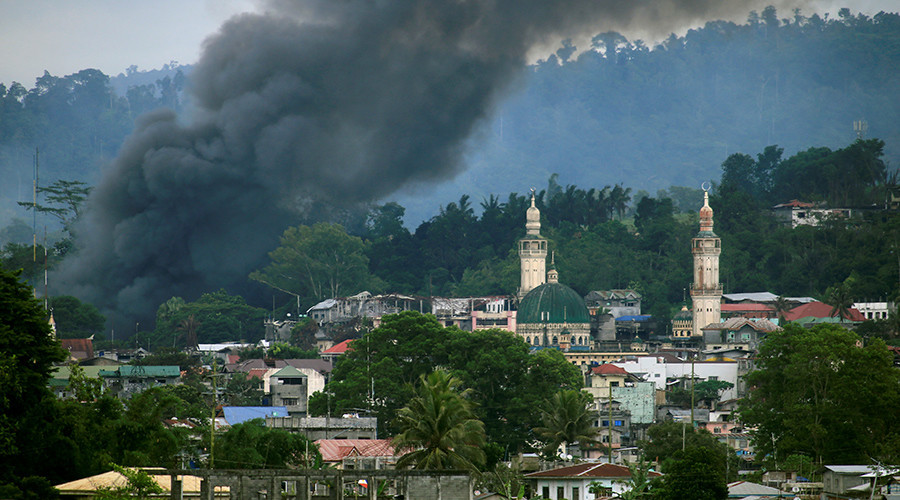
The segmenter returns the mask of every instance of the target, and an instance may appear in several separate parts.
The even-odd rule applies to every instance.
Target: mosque
[[[549,271],[546,267],[549,243],[540,234],[540,211],[535,205],[535,195],[532,191],[531,205],[526,212],[526,236],[519,241],[518,249],[521,271],[520,287],[518,293],[519,302],[514,331],[534,348],[555,348],[568,352],[591,351],[591,317],[583,299],[576,291],[560,282],[552,257]],[[700,211],[700,231],[692,240],[693,268],[693,282],[691,286],[692,309],[688,311],[686,307],[676,316],[675,333],[679,338],[698,340],[703,338],[702,327],[721,321],[722,286],[719,282],[719,258],[721,251],[721,241],[713,231],[713,212],[709,204],[708,190],[704,190],[704,204]]]

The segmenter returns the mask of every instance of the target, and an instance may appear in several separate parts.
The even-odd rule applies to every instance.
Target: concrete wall
[[[263,470],[169,470],[173,486],[180,475],[192,475],[201,477],[200,500],[288,500],[340,500],[354,498],[365,498],[371,500],[386,498],[403,498],[411,500],[473,500],[473,480],[468,473],[459,471],[387,471],[381,470],[333,471]],[[171,500],[180,499],[178,488],[172,487]],[[381,495],[376,496],[376,491],[383,486]],[[360,485],[360,480],[365,481],[366,487]],[[222,486],[229,490],[224,492]]]

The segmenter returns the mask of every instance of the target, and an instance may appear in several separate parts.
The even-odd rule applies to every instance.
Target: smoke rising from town
[[[641,2],[581,0],[558,1],[532,0],[382,2],[322,0],[298,3],[281,0],[268,3],[265,14],[243,14],[232,19],[205,42],[203,53],[191,76],[192,102],[197,106],[189,120],[165,111],[144,115],[95,190],[78,229],[79,253],[65,262],[59,276],[62,289],[125,317],[147,319],[161,302],[176,294],[189,299],[204,291],[243,283],[251,270],[262,265],[284,229],[297,221],[311,200],[346,206],[376,200],[407,186],[446,179],[459,171],[462,145],[523,68],[534,48],[552,46],[567,38],[578,40],[611,29],[667,33],[696,20],[743,15],[766,4],[712,0]]]

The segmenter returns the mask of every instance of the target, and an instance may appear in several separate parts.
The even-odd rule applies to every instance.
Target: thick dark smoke
[[[302,2],[272,1],[266,14],[237,16],[209,39],[191,77],[192,97],[198,108],[187,124],[168,111],[145,115],[94,192],[78,232],[81,248],[60,273],[63,289],[128,318],[147,319],[161,302],[176,294],[190,298],[204,291],[245,281],[249,271],[258,266],[309,200],[346,204],[376,200],[410,184],[444,179],[458,171],[462,143],[523,66],[531,48],[614,28],[639,25],[665,33],[700,18],[745,13],[759,5],[725,3],[720,0],[685,1],[611,0],[416,0],[327,0]]]

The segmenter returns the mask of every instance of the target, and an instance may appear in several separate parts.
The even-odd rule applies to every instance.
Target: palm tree
[[[624,485],[626,489],[621,495],[622,500],[638,500],[642,498],[647,498],[651,496],[651,479],[650,475],[651,469],[649,463],[642,459],[637,463],[627,464],[630,472],[630,477],[626,480],[619,481],[619,483]]]
[[[784,313],[790,309],[790,303],[783,295],[779,295],[773,302],[773,307],[777,317],[778,317],[780,323],[784,323]]]
[[[572,444],[577,443],[583,446],[598,444],[597,436],[600,430],[593,425],[596,415],[587,407],[591,399],[589,395],[580,390],[563,390],[554,394],[541,411],[543,426],[534,429],[536,434],[542,439],[545,444],[542,451],[546,456],[555,456],[559,447],[564,444]]]
[[[475,470],[485,459],[483,448],[485,442],[484,425],[474,414],[472,403],[466,398],[471,390],[457,391],[461,381],[442,370],[437,370],[427,376],[421,375],[416,397],[412,398],[407,406],[399,411],[398,419],[402,432],[392,440],[394,447],[399,450],[412,449],[398,460],[397,468],[411,466],[417,469],[460,469]]]
[[[180,322],[177,328],[177,330],[182,332],[185,338],[187,348],[192,349],[198,349],[197,331],[202,323],[198,321],[192,313],[185,319]]]
[[[844,319],[850,317],[850,310],[854,302],[849,290],[849,286],[846,281],[835,285],[829,288],[826,293],[828,298],[828,304],[832,306],[830,314],[831,318],[839,314],[840,320],[843,324]]]

